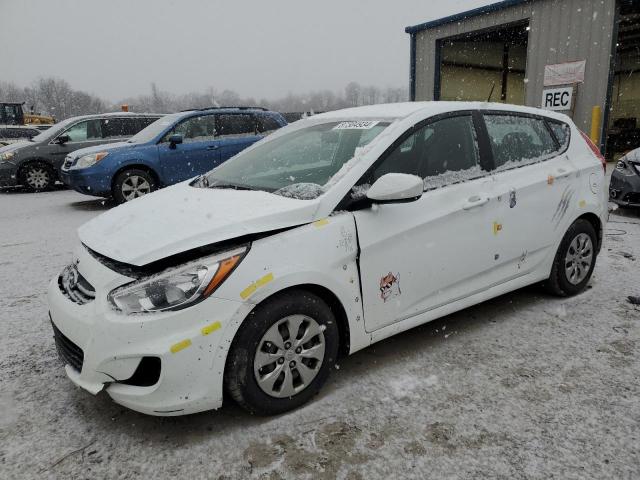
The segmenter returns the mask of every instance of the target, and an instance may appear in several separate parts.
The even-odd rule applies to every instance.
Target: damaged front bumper
[[[58,278],[51,281],[48,291],[48,299],[57,348],[65,364],[65,369],[72,382],[93,394],[105,390],[116,402],[134,410],[151,415],[181,415],[220,407],[222,403],[224,363],[229,344],[222,341],[224,329],[229,323],[247,315],[252,307],[248,304],[212,297],[190,308],[173,312],[133,315],[123,315],[112,310],[107,301],[107,295],[110,290],[132,280],[108,269],[88,254],[84,248],[78,251],[78,271],[95,289],[95,298],[84,304],[75,303],[62,291]]]

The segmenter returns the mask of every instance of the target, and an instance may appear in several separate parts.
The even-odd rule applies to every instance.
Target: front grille
[[[82,369],[84,355],[82,349],[65,336],[52,322],[52,325],[54,333],[54,338],[57,350],[60,357],[63,362],[70,365],[80,373]]]
[[[69,299],[75,303],[83,305],[92,301],[95,299],[95,289],[78,271],[74,264],[66,267],[58,278],[59,287],[62,293]]]
[[[623,200],[624,201],[630,203],[636,204],[640,204],[640,192],[631,192],[626,194]]]

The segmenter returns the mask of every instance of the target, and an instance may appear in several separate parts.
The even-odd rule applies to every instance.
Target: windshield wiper
[[[217,188],[224,189],[245,190],[256,190],[256,189],[250,186],[230,183],[224,182],[217,182],[219,183],[208,184],[206,188]]]

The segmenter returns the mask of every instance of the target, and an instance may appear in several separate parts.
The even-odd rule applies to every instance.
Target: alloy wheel
[[[592,241],[589,235],[585,233],[580,233],[574,238],[569,247],[565,256],[565,271],[567,279],[571,284],[576,285],[583,281],[588,274],[593,260],[594,250]]]
[[[50,182],[50,175],[49,171],[45,168],[40,166],[32,166],[28,168],[26,173],[25,178],[27,185],[31,188],[37,190],[46,188]]]
[[[126,178],[123,183],[121,188],[122,194],[125,200],[129,201],[142,196],[151,192],[151,185],[144,177],[137,175],[131,175]]]
[[[268,329],[259,342],[254,358],[254,372],[257,385],[268,395],[278,398],[290,397],[304,390],[314,379],[319,372],[324,359],[325,349],[324,327],[311,317],[298,314],[285,317],[275,323]]]

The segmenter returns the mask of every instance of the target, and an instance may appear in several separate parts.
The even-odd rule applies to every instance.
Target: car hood
[[[116,142],[118,143],[105,144],[88,147],[74,151],[68,155],[72,158],[78,158],[81,156],[101,152],[109,152],[126,148],[130,148],[136,145],[131,143],[125,142]]]
[[[320,200],[300,200],[288,198],[262,191],[198,188],[190,186],[188,182],[183,182],[112,209],[80,227],[79,236],[83,244],[102,255],[114,260],[137,266],[142,266],[178,253],[255,233],[261,233],[300,225],[314,221]]]
[[[19,141],[2,147],[0,147],[0,153],[3,153],[18,150],[22,148],[27,146],[34,145],[34,143],[33,142],[25,141]]]

